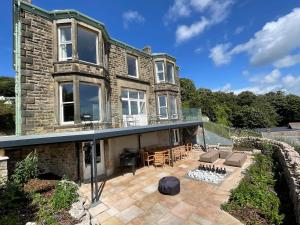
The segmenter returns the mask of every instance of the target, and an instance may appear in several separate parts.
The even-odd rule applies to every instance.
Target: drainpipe
[[[14,65],[14,69],[16,73],[15,80],[15,134],[17,135],[21,135],[21,56],[20,52],[21,48],[21,32],[20,11],[20,0],[14,0],[13,3],[13,23],[14,21],[13,30],[13,39],[14,59],[13,57]]]

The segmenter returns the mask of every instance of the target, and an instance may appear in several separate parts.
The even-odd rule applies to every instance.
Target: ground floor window
[[[176,119],[178,118],[177,105],[176,97],[174,96],[170,96],[170,111],[171,119]]]
[[[60,117],[62,122],[65,123],[70,123],[74,122],[74,110],[73,83],[65,83],[60,85],[60,109],[61,113]]]
[[[126,90],[122,90],[121,96],[122,104],[122,114],[125,115],[144,115],[146,114],[145,99],[145,93],[142,91],[131,90],[125,89]]]
[[[93,85],[84,83],[80,83],[79,87],[80,107],[80,115],[81,121],[87,121],[85,120],[94,121],[99,121],[100,117],[100,108],[99,103],[100,87],[97,85]]]

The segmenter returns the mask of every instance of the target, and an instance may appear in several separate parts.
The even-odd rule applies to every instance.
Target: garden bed
[[[281,167],[277,160],[273,158],[273,154],[255,154],[254,164],[247,169],[244,177],[236,189],[232,190],[230,198],[228,202],[222,205],[222,209],[228,212],[246,224],[252,225],[253,224],[260,224],[264,225],[275,224],[277,225],[282,224],[292,225],[296,223],[294,218],[292,205],[288,198],[288,190],[285,188],[281,188],[287,186],[283,176]]]

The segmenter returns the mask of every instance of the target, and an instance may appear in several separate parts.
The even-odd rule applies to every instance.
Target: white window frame
[[[173,129],[173,137],[174,137],[173,141],[174,145],[179,145],[180,141],[180,134],[179,129]]]
[[[77,40],[77,50],[78,60],[82,62],[85,62],[90,64],[99,65],[99,51],[98,53],[99,45],[99,32],[92,30],[82,25],[77,25],[77,32],[76,36]],[[78,28],[81,27],[83,29],[87,30],[89,32],[95,33],[97,37],[96,40],[96,63],[91,62],[80,59],[79,60],[78,45],[79,40],[78,37]]]
[[[80,105],[81,101],[80,92],[80,84],[88,85],[92,86],[96,86],[98,87],[98,91],[99,107],[99,120],[85,121],[81,121],[81,117],[80,120],[80,122],[83,124],[89,123],[93,122],[91,123],[97,123],[102,121],[101,104],[101,86],[97,84],[95,84],[84,82],[79,82],[79,88],[78,86],[79,94],[78,92],[79,100],[79,118],[80,116]]]
[[[168,119],[168,100],[167,95],[159,95],[158,98],[158,108],[159,118],[162,119]],[[160,97],[165,97],[165,101],[166,105],[165,106],[161,106],[160,101]],[[161,114],[161,108],[166,108],[166,117],[162,117]]]
[[[128,114],[129,116],[142,115],[147,115],[146,99],[146,92],[144,91],[129,89],[122,89],[121,92],[122,94],[122,91],[127,91],[127,97],[121,97],[121,101],[127,101],[128,103]],[[131,115],[131,101],[135,101],[137,102],[138,110],[138,114]],[[138,99],[130,98],[129,94],[130,90],[132,92],[137,92],[138,94]],[[141,110],[140,103],[144,103],[145,111],[144,113],[141,113]],[[142,100],[140,97],[140,92],[142,92],[144,93],[144,97]],[[123,111],[122,114],[123,116]]]
[[[168,64],[172,65],[172,81],[167,80],[168,84],[169,83],[175,84],[175,75],[173,74],[175,74],[174,70],[175,66],[174,64],[170,62],[166,62],[166,72],[165,76],[167,77],[168,69]]]
[[[138,57],[134,55],[127,53],[126,56],[127,72],[128,73],[128,63],[127,58],[128,56],[134,58],[135,58],[136,70],[136,76],[129,74],[126,74],[129,76],[135,78],[139,78],[139,74],[138,61]]]
[[[65,122],[64,119],[64,105],[67,104],[73,104],[74,110],[74,117],[75,115],[75,109],[74,92],[74,86],[73,82],[64,82],[66,83],[61,83],[59,86],[59,90],[60,94],[59,92],[60,102],[60,123],[64,125],[69,124],[74,124],[74,121],[69,121]],[[73,86],[73,101],[71,102],[63,102],[63,93],[62,95],[63,90],[62,86],[66,84],[72,84]]]
[[[170,113],[171,119],[178,119],[178,115],[177,102],[176,96],[170,95],[169,99],[170,101],[170,105],[169,103],[170,107]],[[172,99],[174,100],[175,114],[171,114],[172,112],[171,105],[172,107],[172,101],[171,103]]]
[[[159,61],[155,61],[155,65],[156,77],[157,83],[164,83],[166,81],[165,76],[165,64],[163,60]],[[157,63],[162,63],[162,71],[159,71],[157,65]],[[158,73],[162,73],[161,72],[163,73],[163,80],[160,80],[159,77]]]
[[[59,25],[58,28],[58,57],[59,61],[64,61],[71,60],[73,55],[73,51],[72,34],[72,28],[71,24],[67,24],[69,25]],[[72,48],[72,53],[71,57],[62,58],[61,55],[61,46],[65,45],[66,46],[67,44],[71,44]],[[61,39],[61,28],[67,28],[65,27],[69,27],[71,31],[71,39],[70,41],[66,41],[62,42]]]

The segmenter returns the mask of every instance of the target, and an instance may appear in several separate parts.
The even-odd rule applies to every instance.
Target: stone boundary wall
[[[290,198],[292,201],[294,208],[294,212],[297,224],[300,225],[300,156],[298,152],[291,146],[286,143],[265,138],[251,137],[232,137],[234,143],[234,147],[249,149],[250,147],[262,150],[264,153],[264,144],[268,144],[272,145],[272,149],[276,151],[279,161],[281,164],[289,189],[290,194]]]
[[[0,156],[0,187],[1,185],[1,184],[6,182],[8,176],[7,163],[7,162],[9,158],[5,156]]]

